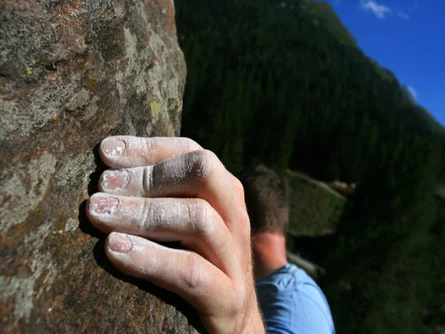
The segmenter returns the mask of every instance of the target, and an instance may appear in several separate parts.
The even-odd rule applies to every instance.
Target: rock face
[[[104,236],[92,228],[84,217],[84,202],[95,189],[97,179],[103,168],[93,149],[104,137],[116,134],[147,136],[173,136],[179,133],[182,96],[185,82],[185,62],[177,41],[172,0],[109,1],[83,0],[55,0],[9,1],[0,1],[0,145],[1,150],[0,173],[1,188],[0,193],[0,332],[40,333],[79,332],[117,333],[128,332],[159,333],[194,332],[188,320],[194,318],[188,307],[174,296],[145,283],[120,275],[107,261],[103,251]]]

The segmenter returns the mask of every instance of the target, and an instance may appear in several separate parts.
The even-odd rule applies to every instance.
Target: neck
[[[285,237],[279,233],[263,232],[252,236],[252,247],[254,259],[254,272],[255,280],[257,280],[268,275],[287,264]]]

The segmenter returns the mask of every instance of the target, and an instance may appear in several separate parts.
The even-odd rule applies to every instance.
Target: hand
[[[94,194],[87,205],[87,214],[92,224],[109,235],[105,247],[106,255],[119,270],[129,275],[148,280],[179,295],[196,308],[205,327],[210,333],[265,333],[258,306],[254,286],[250,242],[250,224],[245,205],[243,188],[239,180],[229,173],[214,153],[204,149],[192,140],[185,138],[142,138],[126,136],[105,138],[100,147],[100,154],[104,162],[115,170],[104,171],[99,182],[100,193]],[[183,249],[171,249],[155,242],[179,241]]]

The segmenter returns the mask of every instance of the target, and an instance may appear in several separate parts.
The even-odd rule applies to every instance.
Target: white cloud
[[[411,86],[407,86],[407,89],[408,91],[414,99],[415,100],[417,100],[418,94],[417,90],[413,87]]]
[[[361,0],[361,7],[365,9],[366,10],[370,11],[374,14],[380,19],[384,19],[386,15],[390,13],[392,9],[384,5],[380,4],[373,0]]]
[[[398,14],[399,17],[403,19],[408,20],[410,16],[406,12],[402,11],[399,11]]]

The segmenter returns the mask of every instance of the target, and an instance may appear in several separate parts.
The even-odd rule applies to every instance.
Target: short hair
[[[244,188],[245,194],[245,199],[251,224],[251,235],[263,232],[268,232],[281,234],[285,236],[288,228],[289,210],[287,186],[285,180],[272,170],[268,168],[265,165],[261,164],[246,169],[241,173],[240,178]]]

